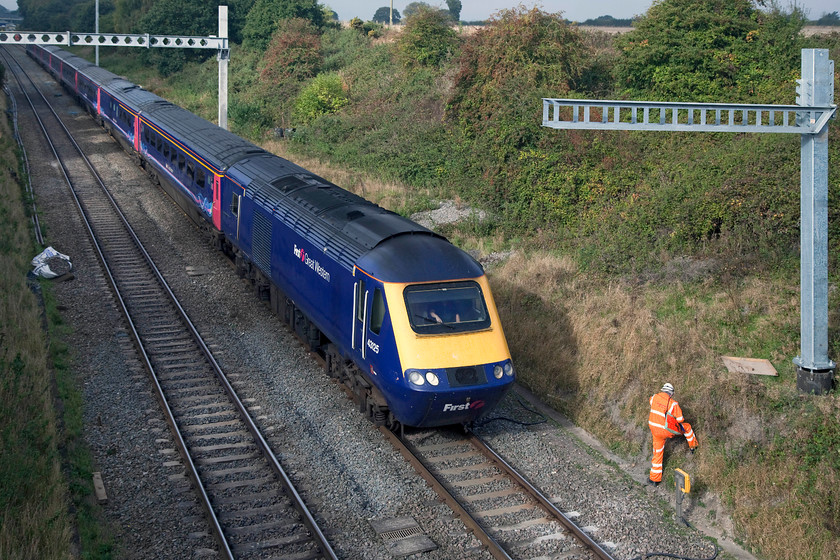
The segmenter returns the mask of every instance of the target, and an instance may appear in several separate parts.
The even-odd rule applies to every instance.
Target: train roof
[[[75,54],[64,50],[57,46],[47,46],[42,48],[47,51],[50,52],[52,56],[62,60],[66,60],[70,58],[77,57]]]
[[[100,84],[100,88],[135,112],[139,112],[139,106],[138,101],[154,95],[150,92],[144,90],[139,86],[122,77],[116,77],[107,83]]]
[[[402,234],[385,239],[382,243],[361,257],[356,266],[384,282],[398,282],[403,283],[447,281],[478,278],[484,274],[483,268],[473,257],[441,237],[424,235]]]
[[[91,66],[95,67],[95,65],[87,60],[83,58],[76,55],[72,55],[68,56],[60,56],[61,60],[66,64],[77,70],[83,70]]]
[[[188,111],[154,95],[155,99],[149,98],[140,104],[141,115],[153,124],[163,127],[188,148],[198,150],[206,160],[218,170],[224,171],[235,162],[250,155],[265,154],[265,150],[218,126]]]
[[[115,80],[122,79],[121,77],[103,68],[93,65],[79,70],[82,74],[98,84],[106,85]]]
[[[388,239],[407,234],[438,238],[442,243],[451,246],[446,240],[424,227],[353,194],[285,159],[266,153],[259,156],[244,159],[229,169],[228,175],[245,188],[245,196],[252,199],[254,203],[287,224],[351,271],[361,257]]]

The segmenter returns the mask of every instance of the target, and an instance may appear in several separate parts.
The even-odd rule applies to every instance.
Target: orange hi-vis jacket
[[[669,438],[683,433],[681,424],[685,421],[680,407],[677,401],[672,398],[668,393],[662,392],[652,396],[650,400],[650,404],[651,408],[649,418],[649,425],[653,435],[665,438]]]

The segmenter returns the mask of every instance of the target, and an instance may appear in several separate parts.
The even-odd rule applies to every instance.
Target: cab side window
[[[371,310],[370,329],[374,334],[380,334],[386,311],[384,299],[381,291],[378,287],[374,293]]]

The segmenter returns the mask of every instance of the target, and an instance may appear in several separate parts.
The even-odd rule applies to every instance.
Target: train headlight
[[[439,379],[437,375],[433,372],[430,371],[426,372],[425,378],[428,383],[433,386],[437,386],[439,383]]]
[[[411,371],[409,374],[409,381],[413,384],[419,386],[423,385],[425,381],[423,376],[419,372],[415,371]]]
[[[496,365],[493,372],[496,379],[501,379],[503,375],[503,370],[502,366],[498,365]]]
[[[514,374],[514,369],[512,365],[513,364],[509,362],[505,364],[504,369],[504,373],[508,376],[512,377]]]

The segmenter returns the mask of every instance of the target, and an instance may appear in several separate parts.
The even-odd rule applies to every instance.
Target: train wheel
[[[386,426],[389,431],[396,433],[400,430],[401,426],[400,422],[396,420],[392,412],[388,411],[388,417]]]

